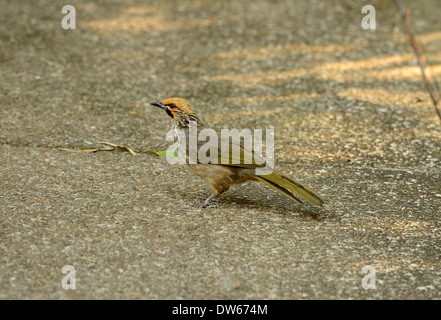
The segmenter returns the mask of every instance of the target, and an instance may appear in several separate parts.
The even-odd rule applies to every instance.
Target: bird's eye
[[[175,105],[173,104],[169,104],[165,106],[167,107],[166,111],[169,116],[173,118],[176,118],[176,114],[181,110]]]
[[[177,111],[181,109],[174,104],[167,104],[169,105],[165,105],[170,109],[173,110],[177,110]]]

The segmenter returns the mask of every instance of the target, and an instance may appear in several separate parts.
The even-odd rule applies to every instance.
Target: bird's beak
[[[161,108],[165,110],[167,109],[167,107],[163,105],[161,101],[154,101],[156,102],[152,102],[151,105]]]

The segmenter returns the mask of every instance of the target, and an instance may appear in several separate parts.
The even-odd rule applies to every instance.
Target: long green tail
[[[314,191],[306,187],[300,183],[281,175],[274,171],[274,172],[269,175],[255,176],[258,180],[268,185],[299,204],[303,204],[303,202],[298,198],[294,195],[297,195],[305,199],[315,205],[320,206],[327,200],[318,194]]]

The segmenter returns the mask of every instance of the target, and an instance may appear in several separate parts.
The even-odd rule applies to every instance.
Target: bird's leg
[[[212,194],[207,198],[202,206],[202,208],[203,208],[207,207],[208,203],[217,195],[213,193],[214,194]]]
[[[195,198],[205,200],[203,201],[207,200],[207,197],[205,196],[200,195],[202,196],[195,196]],[[213,197],[210,201],[211,202],[221,202],[221,200],[217,198]]]
[[[190,202],[189,204],[192,206],[205,208],[207,207],[211,208],[215,208],[219,206],[215,205],[209,205],[209,202],[212,201],[219,202],[219,200],[214,197],[216,196],[213,192],[208,198],[201,196],[197,196],[196,198],[202,199],[206,201],[203,204]]]

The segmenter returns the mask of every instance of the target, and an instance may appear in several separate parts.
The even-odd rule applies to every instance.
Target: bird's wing
[[[245,168],[254,168],[265,167],[266,163],[265,159],[254,151],[244,147],[243,143],[237,144],[230,141],[223,144],[214,140],[213,145],[209,142],[198,142],[198,163],[207,163],[207,159],[209,159],[209,163]],[[201,162],[201,154],[207,156],[206,160]],[[213,152],[211,151],[217,150],[217,152]],[[228,151],[226,147],[226,146],[228,146]]]
[[[242,143],[240,145],[233,143],[229,143],[229,150],[220,150],[223,148],[219,148],[219,153],[218,160],[220,164],[221,164],[246,168],[250,168],[265,167],[265,159],[256,153],[252,150],[245,149]]]

